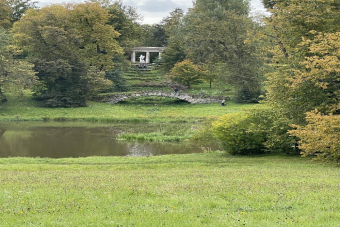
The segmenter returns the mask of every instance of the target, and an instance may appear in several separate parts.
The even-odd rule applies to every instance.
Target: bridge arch
[[[192,95],[183,93],[167,92],[150,91],[150,92],[133,93],[129,93],[113,94],[105,97],[105,102],[113,104],[115,104],[121,101],[128,99],[141,97],[150,96],[154,96],[169,97],[178,99],[193,104],[202,103],[219,103],[224,98],[218,97],[205,97],[202,95]]]

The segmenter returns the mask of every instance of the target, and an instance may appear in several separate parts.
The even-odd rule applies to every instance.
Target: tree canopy
[[[34,69],[38,72],[39,84],[35,90],[37,96],[45,102],[45,105],[53,107],[64,106],[68,107],[73,106],[84,106],[86,95],[94,87],[90,85],[94,75],[98,77],[97,81],[102,81],[100,84],[105,90],[110,82],[105,80],[102,72],[110,70],[114,68],[114,63],[111,59],[116,55],[122,55],[122,50],[117,41],[119,34],[113,27],[107,24],[109,16],[108,11],[102,7],[97,3],[86,3],[82,4],[54,5],[40,9],[30,9],[22,19],[14,24],[14,36],[17,45],[21,47],[28,55],[29,61],[35,65]]]

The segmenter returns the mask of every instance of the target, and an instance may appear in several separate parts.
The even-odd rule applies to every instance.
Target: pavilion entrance
[[[151,62],[150,53],[158,53],[158,58],[161,58],[161,54],[165,47],[134,47],[136,48],[132,48],[131,59],[131,63],[136,64],[134,63],[146,64],[150,64]]]

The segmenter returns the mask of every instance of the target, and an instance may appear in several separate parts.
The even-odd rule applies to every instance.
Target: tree
[[[23,59],[19,59],[14,55],[19,50],[14,49],[11,45],[11,39],[12,39],[11,35],[7,33],[4,29],[0,29],[0,102],[7,100],[3,92],[10,92],[16,94],[21,94],[22,90],[28,88],[34,84],[36,80],[35,73],[32,69],[34,66]]]
[[[165,30],[163,26],[164,25],[158,24],[151,25],[145,24],[143,24],[142,27],[143,30],[141,39],[139,43],[140,46],[160,47],[166,46],[167,44],[167,38]]]
[[[136,21],[140,19],[140,16],[134,8],[130,6],[124,6],[122,1],[120,0],[104,7],[107,9],[110,16],[108,22],[116,31],[120,33],[120,35],[117,39],[120,45],[128,51],[131,48],[136,46],[140,39],[142,35],[142,29],[141,25]]]
[[[198,84],[202,82],[202,78],[201,73],[199,67],[189,60],[185,60],[183,61],[175,64],[175,65],[171,70],[168,76],[171,80],[187,86],[190,88],[191,85]]]
[[[295,130],[291,130],[289,133],[300,138],[299,144],[299,148],[302,149],[301,156],[315,156],[319,159],[325,160],[323,159],[334,161],[339,164],[340,162],[340,140],[339,142],[340,134],[340,115],[324,115],[317,112],[311,112],[307,114],[306,120],[308,124],[304,126],[300,126],[296,125],[297,129]]]
[[[267,34],[276,45],[272,50],[272,65],[275,70],[267,75],[267,101],[277,111],[281,112],[287,121],[287,125],[294,124],[297,130],[290,130],[290,134],[299,138],[299,147],[303,156],[311,155],[334,160],[339,162],[339,149],[338,116],[340,112],[339,101],[340,80],[339,76],[340,57],[339,53],[340,41],[339,36],[340,27],[339,23],[340,19],[339,11],[340,7],[335,1],[325,0],[308,0],[304,1],[292,0],[285,0],[281,1],[265,1],[271,16],[267,19],[267,23],[271,28],[271,33]]]
[[[11,9],[10,5],[9,5],[7,0],[0,0],[0,28],[4,28],[7,29],[11,27]]]
[[[35,6],[36,2],[32,2],[31,0],[7,0],[11,8],[12,13],[11,14],[11,22],[13,23],[19,20],[25,13],[28,9],[33,9],[37,7]]]
[[[31,8],[35,8],[35,2],[31,2],[31,0],[0,0],[0,28],[2,27],[7,29],[11,28],[13,23],[21,18],[27,10]]]
[[[170,15],[162,19],[161,23],[163,26],[167,36],[168,37],[175,35],[179,30],[178,28],[182,25],[182,21],[184,16],[184,12],[182,9],[178,8],[177,7],[174,11],[170,12]]]
[[[108,12],[97,3],[86,3],[84,4],[54,5],[37,10],[32,9],[27,11],[27,13],[21,20],[14,24],[15,39],[17,43],[21,48],[28,53],[30,61],[34,63],[40,83],[35,89],[36,95],[39,100],[43,101],[43,105],[54,107],[67,107],[84,106],[87,95],[97,91],[108,89],[103,85],[110,82],[104,80],[104,72],[114,68],[113,56],[122,55],[122,50],[116,39],[120,35],[111,26],[107,24],[109,16]],[[102,81],[99,83],[94,83],[94,81]],[[101,85],[98,87],[93,85]]]
[[[168,72],[173,68],[175,64],[182,61],[186,59],[186,57],[183,40],[179,38],[181,37],[179,36],[174,36],[169,38],[168,44],[162,54],[161,62],[162,62],[161,68],[167,72]]]
[[[213,62],[224,64],[224,82],[234,85],[237,91],[236,100],[242,102],[255,101],[259,95],[261,90],[261,76],[259,68],[261,67],[262,63],[261,59],[258,54],[256,43],[252,39],[258,26],[252,19],[248,17],[249,9],[248,1],[198,0],[195,4],[194,8],[190,9],[188,13],[184,18],[184,24],[183,28],[185,32],[185,51],[188,58],[194,62],[200,64],[204,64]],[[248,93],[250,97],[244,97]]]
[[[161,64],[162,62],[161,68],[167,72],[168,72],[173,68],[175,64],[182,61],[186,59],[184,39],[184,35],[182,30],[181,30],[184,13],[182,9],[176,8],[174,11],[170,12],[170,16],[165,17],[160,24],[163,24],[167,38],[167,44],[165,49],[162,54]]]
[[[123,77],[122,73],[123,72],[118,69],[117,69],[113,71],[107,71],[105,74],[105,78],[106,78],[114,83],[112,87],[107,90],[110,92],[125,92],[129,90],[126,79]]]
[[[336,41],[329,45],[327,39],[333,39],[340,28],[339,23],[340,19],[339,6],[334,6],[332,1],[325,1],[321,0],[311,1],[284,0],[286,1],[277,1],[270,10],[272,14],[267,20],[267,24],[271,27],[271,33],[267,34],[276,45],[272,52],[272,64],[275,68],[274,72],[267,74],[267,99],[272,106],[282,111],[287,118],[291,119],[294,124],[305,124],[305,113],[316,108],[320,108],[326,110],[325,106],[335,102],[334,98],[334,94],[329,97],[329,91],[338,88],[336,80],[337,54],[331,49],[336,47]],[[328,82],[333,81],[331,86],[326,89],[319,85],[328,80]],[[319,64],[331,63],[327,68]],[[323,45],[327,45],[320,51],[318,51]]]

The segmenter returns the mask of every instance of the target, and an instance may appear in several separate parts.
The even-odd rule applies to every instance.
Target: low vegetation
[[[0,191],[0,212],[2,226],[176,226],[261,226],[265,227],[280,226],[337,226],[340,217],[338,200],[340,196],[338,181],[339,169],[331,165],[312,162],[308,159],[285,156],[263,156],[247,157],[231,156],[216,152],[185,155],[170,155],[151,157],[93,157],[72,159],[14,158],[0,159]]]
[[[17,97],[10,97],[8,102],[0,106],[0,121],[83,121],[106,122],[122,122],[126,121],[131,122],[147,122],[191,122],[202,121],[209,117],[219,116],[228,113],[240,112],[245,109],[249,109],[255,106],[257,104],[240,104],[228,103],[226,107],[221,107],[219,103],[209,104],[197,104],[193,105],[184,103],[176,105],[169,105],[169,103],[162,104],[163,100],[157,104],[151,101],[148,103],[138,103],[138,101],[134,101],[130,106],[128,102],[121,104],[111,104],[92,102],[88,102],[87,107],[75,108],[59,108],[57,109],[36,107],[36,101],[31,98],[30,93],[25,96]],[[174,99],[173,102],[177,103]]]

